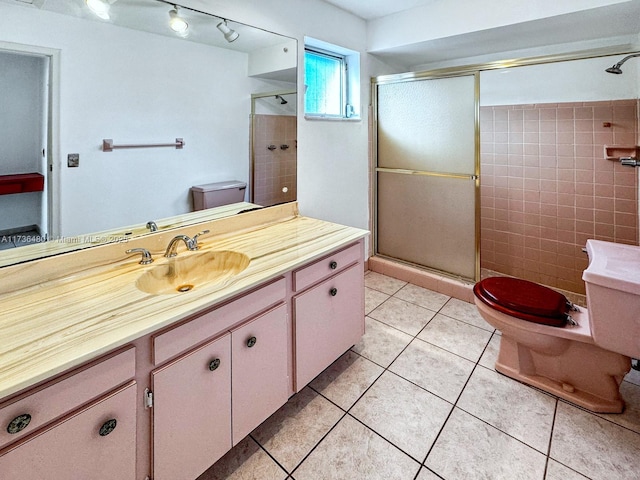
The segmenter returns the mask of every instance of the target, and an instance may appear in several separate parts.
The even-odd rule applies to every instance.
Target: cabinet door
[[[235,445],[288,400],[287,323],[286,306],[282,305],[232,331],[232,343],[233,365],[232,369],[233,415],[233,444]]]
[[[231,370],[230,333],[178,358],[164,367],[152,372],[152,389],[154,397],[153,416],[153,480],[193,480],[231,448],[231,402],[230,379]]]
[[[296,379],[296,391],[299,391],[350,347],[359,341],[364,332],[364,276],[363,267],[361,262],[294,298],[295,363]]]
[[[4,480],[60,480],[79,479],[94,480],[135,480],[136,424],[136,385],[132,383],[76,412],[42,432],[26,438],[19,446],[0,457],[0,477]]]

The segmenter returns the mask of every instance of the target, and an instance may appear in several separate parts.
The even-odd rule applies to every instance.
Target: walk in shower
[[[589,261],[582,250],[588,238],[638,245],[638,171],[619,159],[637,156],[640,137],[638,107],[640,62],[625,63],[623,75],[612,75],[605,70],[625,59],[629,51],[613,56],[598,54],[587,58],[551,57],[491,64],[473,68],[387,76],[374,79],[374,162],[375,177],[374,208],[375,254],[440,274],[473,281],[484,275],[511,275],[579,294],[585,293],[581,276]],[[453,71],[458,77],[438,78]]]
[[[414,78],[410,80],[379,79],[375,89],[375,103],[377,123],[376,208],[376,254],[444,272],[467,279],[474,279],[478,276],[477,247],[478,220],[476,214],[478,191],[477,108],[478,74],[444,78]]]
[[[249,193],[251,202],[263,206],[269,206],[297,200],[297,118],[296,113],[297,95],[295,90],[282,90],[273,92],[252,94],[250,141],[251,148],[250,181]]]

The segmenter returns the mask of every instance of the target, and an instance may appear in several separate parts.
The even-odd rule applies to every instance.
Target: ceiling
[[[416,7],[426,5],[437,0],[365,0],[325,0],[325,1],[366,20],[370,20],[410,9]]]
[[[639,42],[640,22],[640,2],[636,0],[557,16],[457,35],[431,39],[426,41],[396,46],[385,49],[369,49],[370,53],[407,68],[415,66],[454,60],[543,47],[583,43],[582,47],[576,45],[576,49],[589,49],[595,46],[610,47],[637,48]],[[438,0],[324,0],[365,20],[372,20],[420,6],[425,6]]]
[[[401,68],[453,61],[457,59],[493,55],[501,53],[581,42],[606,47],[637,48],[639,42],[640,22],[640,0],[633,0],[604,7],[588,9],[568,14],[457,35],[430,39],[426,41],[394,46],[390,48],[372,48],[368,51]],[[226,48],[248,52],[257,48],[283,43],[284,37],[233,22],[228,25],[240,33],[240,40],[228,44],[214,27],[221,19],[182,9],[182,15],[191,23],[190,35],[185,39]],[[113,23],[123,26],[166,35],[174,35],[167,27],[168,15],[171,5],[169,0],[118,0],[112,7]],[[371,20],[433,3],[439,0],[324,0],[367,20]],[[94,21],[101,21],[87,11],[83,0],[0,0],[0,2],[37,8],[72,15]],[[580,49],[594,48],[589,46]]]

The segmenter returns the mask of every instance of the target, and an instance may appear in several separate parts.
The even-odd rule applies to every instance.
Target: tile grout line
[[[324,440],[337,426],[344,418],[348,414],[342,409],[344,413],[338,420],[320,439],[311,449],[296,465],[290,472],[286,472],[290,475],[292,478],[294,473],[306,460],[318,447]],[[323,398],[327,398],[324,395]]]
[[[359,422],[366,428],[374,433],[414,461],[419,464],[418,472],[414,478],[417,478],[423,466],[418,460],[413,457],[389,440],[372,428],[364,423],[354,416],[350,414],[351,409],[356,405],[373,386],[382,375],[386,372],[395,375],[412,384],[415,385],[438,398],[442,398],[438,396],[420,386],[389,370],[388,371],[388,367],[392,365],[408,347],[417,337],[431,321],[435,316],[435,314],[420,330],[416,335],[411,335],[394,328],[394,329],[400,331],[405,334],[412,337],[411,341],[400,351],[386,367],[379,364],[358,353],[350,349],[346,351],[348,352],[350,351],[384,369],[376,378],[362,393],[353,403],[347,410],[345,410],[309,385],[312,390],[317,393],[330,402],[345,412],[345,413],[336,423],[318,442],[311,450],[298,464],[290,474],[291,476],[295,471],[318,446],[335,427],[343,420],[345,416],[349,415],[349,417]],[[375,308],[377,308],[392,297],[398,298],[391,295]],[[436,314],[445,306],[448,301],[448,299],[440,308],[436,313]],[[433,312],[433,310],[427,309],[428,310]],[[369,317],[376,321],[376,319]],[[441,399],[445,402],[447,400]],[[365,315],[366,318],[369,315]],[[379,322],[384,324],[384,322]],[[407,283],[405,286],[409,284]],[[447,401],[447,403],[451,403]],[[401,289],[397,290],[400,291]]]
[[[546,455],[544,473],[543,478],[546,479],[547,475],[550,457],[551,448],[553,440],[553,434],[555,426],[555,422],[557,417],[558,405],[558,398],[556,398],[553,416],[551,429],[548,446],[547,447],[547,451]]]
[[[494,332],[489,340],[485,346],[482,353],[478,359],[467,381],[463,387],[461,392],[456,401],[451,412],[445,421],[440,431],[436,437],[424,460],[422,464],[423,467],[429,469],[425,464],[426,464],[427,459],[438,440],[444,428],[448,422],[452,413],[455,408],[459,408],[472,416],[477,419],[491,427],[494,428],[502,433],[515,440],[527,447],[544,455],[545,457],[545,464],[543,478],[548,474],[548,467],[550,463],[550,460],[557,462],[574,472],[585,478],[590,478],[585,476],[581,473],[573,469],[554,459],[550,456],[553,440],[553,434],[555,430],[557,420],[559,400],[571,406],[573,406],[586,413],[588,413],[595,417],[600,418],[607,421],[608,423],[616,425],[618,427],[622,427],[623,429],[631,431],[636,434],[640,434],[640,432],[635,431],[631,428],[616,422],[612,420],[606,416],[602,416],[566,401],[553,395],[549,396],[555,400],[555,404],[552,422],[552,426],[549,438],[549,442],[547,447],[546,452],[537,449],[518,439],[496,427],[478,417],[467,412],[461,408],[457,406],[462,394],[467,387],[470,379],[473,375],[477,369],[478,364],[479,365],[484,368],[495,371],[495,370],[484,366],[479,363],[486,352],[489,344],[495,335],[498,335],[494,329]],[[450,317],[441,312],[442,308],[444,308],[444,304],[439,310],[438,313],[454,319],[466,323],[468,323],[463,321],[465,320],[460,320],[454,317]],[[538,389],[533,388],[533,390],[538,391],[542,393],[548,394],[549,393]],[[414,478],[414,480],[417,479],[420,474],[420,469]],[[518,382],[528,387],[532,388],[531,386],[521,382]],[[419,306],[423,308],[427,308],[417,304],[413,304]],[[414,340],[419,334],[419,333],[414,336]],[[397,375],[405,380],[409,381],[399,375]],[[428,389],[423,389],[430,393]],[[469,325],[478,326],[469,323]],[[635,385],[633,382],[627,382]],[[429,323],[430,322],[426,322],[425,326]],[[386,367],[385,370],[390,371]],[[408,344],[403,351],[408,347]],[[394,296],[393,294],[394,298],[399,298]],[[371,318],[375,320],[375,318],[371,317]],[[450,301],[448,299],[447,303]],[[372,312],[376,309],[374,308]],[[375,321],[380,321],[379,319]],[[414,341],[412,340],[410,344]],[[396,357],[394,361],[398,358]],[[443,349],[447,351],[449,350]],[[419,384],[418,387],[423,388],[419,386]],[[414,302],[407,302],[410,303]]]
[[[638,435],[640,435],[640,432],[636,431],[631,428],[624,425],[618,423],[606,417],[600,415],[622,415],[622,413],[618,414],[608,413],[603,413],[599,414],[595,412],[589,410],[576,404],[570,402],[562,398],[557,397],[559,401],[569,405],[578,409],[584,412],[606,421],[609,423]],[[626,401],[625,403],[625,411],[626,409]]]
[[[414,340],[422,340],[417,337],[426,327],[440,312],[453,297],[448,296],[447,300],[440,306],[433,317],[426,323],[414,337],[394,359],[385,369],[385,371],[388,371],[392,374],[396,375],[406,381],[441,399],[451,405],[451,402],[450,402],[419,385],[403,377],[388,369],[407,348],[412,344]],[[442,478],[440,475],[433,471],[425,465],[426,460],[431,452],[441,433],[448,421],[451,415],[455,409],[455,405],[459,399],[456,399],[456,402],[452,406],[451,410],[447,416],[443,424],[435,438],[426,455],[423,461],[421,462],[417,472],[413,480],[417,480],[423,468],[435,474],[437,477]],[[474,367],[458,397],[459,398],[464,390],[471,376],[475,370],[475,365]],[[490,341],[491,337],[488,341],[478,359],[478,363],[484,353]],[[411,304],[420,306],[423,308],[427,308],[409,301],[403,300]],[[400,297],[395,297],[394,293],[393,297],[403,301]],[[448,352],[449,351],[441,348],[442,347],[437,347],[440,348]],[[397,293],[403,289],[399,289]],[[408,282],[405,286],[410,284]],[[460,358],[465,358],[463,357],[457,356]],[[426,309],[432,311],[434,310]],[[430,344],[429,342],[424,342]]]
[[[480,359],[486,350],[489,344],[490,340],[489,340],[486,345],[477,361],[474,366],[470,374],[455,401],[452,408],[435,438],[424,459],[421,465],[426,468],[426,463],[427,459],[431,453],[449,420],[451,416],[455,410],[458,402],[469,382],[475,370],[479,364]]]
[[[542,452],[526,443],[525,442],[498,428],[486,421],[468,412],[462,408],[458,407],[457,404],[469,382],[471,378],[476,370],[478,366],[485,368],[480,362],[490,343],[494,335],[496,335],[496,330],[494,329],[489,339],[485,345],[481,353],[476,361],[472,370],[464,385],[455,401],[452,405],[452,408],[439,431],[427,453],[421,465],[421,468],[425,468],[431,471],[426,465],[426,461],[441,434],[454,411],[457,408],[492,428],[520,443],[526,447],[531,449],[545,456],[545,476],[546,474],[546,464],[548,461],[549,457]],[[394,359],[389,365],[390,366],[408,347],[415,339],[420,340],[426,343],[449,353],[451,353],[462,359],[469,361],[470,360],[446,349],[437,345],[431,343],[425,340],[418,338],[418,336],[435,317],[435,314],[423,327],[414,337],[404,349]],[[482,330],[489,331],[477,326],[464,321],[447,315],[440,312],[448,303],[453,297],[449,297],[447,301],[436,311],[436,315],[440,314],[446,317],[466,324],[477,328]],[[451,402],[437,395],[425,388],[403,377],[388,369],[388,367],[384,369],[390,373],[393,374],[412,384],[437,397],[450,404]],[[393,295],[388,298],[393,297],[397,299],[402,300],[406,302],[426,309],[430,311],[434,311],[419,304],[407,301]],[[388,325],[388,326],[397,330],[403,333],[407,334],[407,333],[392,326]],[[372,317],[368,317],[386,325],[386,323],[380,321]],[[415,480],[419,475],[421,469],[420,468],[414,479]],[[379,435],[383,438],[390,443],[394,444],[380,434]],[[376,309],[379,307],[375,307],[370,313]],[[553,397],[555,398],[557,405],[557,397]],[[413,458],[410,454],[409,458]],[[367,426],[370,430],[372,428]],[[366,426],[363,422],[359,422],[362,423]],[[388,300],[387,298],[385,302]],[[371,388],[372,384],[369,388]],[[399,450],[403,451],[402,449]]]
[[[268,451],[253,435],[253,431],[248,435],[260,448],[260,449],[264,451],[286,474],[288,479],[291,475],[291,473]]]

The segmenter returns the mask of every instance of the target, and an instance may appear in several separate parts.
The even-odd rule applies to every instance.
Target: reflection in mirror
[[[252,165],[252,173],[253,185],[251,201],[259,205],[268,206],[296,200],[297,191],[297,125],[296,111],[297,95],[295,91],[282,91],[256,94],[252,95],[252,122],[251,127]]]
[[[297,40],[179,6],[176,13],[189,27],[183,32],[174,32],[168,22],[176,17],[175,3],[158,0],[119,0],[109,6],[108,19],[100,19],[89,10],[83,0],[62,0],[29,3],[13,0],[0,0],[0,71],[15,70],[10,84],[0,83],[0,94],[11,98],[14,114],[0,113],[0,233],[0,250],[15,247],[23,240],[48,238],[49,243],[94,232],[126,230],[148,233],[144,226],[150,220],[184,215],[194,210],[190,192],[191,186],[235,180],[248,183],[246,200],[259,198],[254,193],[277,168],[255,169],[250,147],[252,114],[289,117],[295,128]],[[288,130],[283,139],[273,139],[287,156],[283,169],[288,195],[265,200],[266,204],[295,200],[295,131]],[[115,145],[173,144],[178,137],[184,139],[184,148],[167,147],[102,150],[103,139],[112,139]],[[2,177],[26,173],[42,175],[42,186],[26,187],[10,178],[3,186]],[[49,255],[47,246],[38,249],[30,245],[28,259]],[[271,110],[256,103],[273,94]],[[39,79],[34,85],[19,80],[26,77]],[[275,93],[288,103],[276,103]],[[27,111],[32,115],[25,120],[20,116]]]

